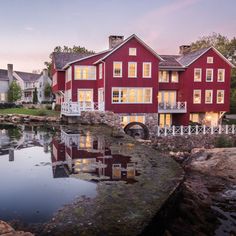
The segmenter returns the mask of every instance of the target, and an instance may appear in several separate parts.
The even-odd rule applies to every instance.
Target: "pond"
[[[23,126],[0,125],[0,184],[1,188],[0,195],[0,219],[7,221],[17,221],[25,223],[42,223],[47,221],[52,218],[53,214],[65,205],[70,203],[77,198],[84,196],[91,198],[95,197],[97,193],[97,182],[102,181],[117,181],[121,180],[128,184],[136,183],[136,178],[139,174],[136,168],[137,163],[131,161],[130,157],[117,154],[112,155],[108,145],[103,137],[93,135],[88,131],[78,130],[74,132],[70,130],[62,130],[51,127],[50,129],[38,126]]]

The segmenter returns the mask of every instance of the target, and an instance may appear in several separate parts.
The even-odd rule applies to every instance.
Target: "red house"
[[[190,46],[180,46],[180,55],[159,55],[139,38],[135,34],[124,40],[122,36],[109,36],[109,49],[105,51],[91,55],[75,53],[53,53],[53,91],[56,95],[56,102],[62,105],[62,109],[61,114],[67,116],[77,116],[81,114],[81,111],[90,110],[112,111],[120,115],[124,124],[134,121],[145,122],[152,117],[156,118],[161,126],[168,125],[187,125],[190,121],[212,125],[217,125],[222,115],[229,110],[230,82],[230,76],[232,64],[220,53],[213,47],[198,50],[194,52],[189,52]]]

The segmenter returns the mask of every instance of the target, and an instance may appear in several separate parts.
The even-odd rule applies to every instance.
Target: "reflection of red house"
[[[62,103],[62,115],[69,116],[75,116],[80,115],[82,110],[91,110],[112,111],[120,115],[123,123],[128,123],[132,121],[144,122],[148,115],[152,114],[157,115],[160,125],[182,124],[186,125],[191,121],[208,124],[216,125],[223,113],[229,111],[230,81],[230,75],[232,64],[220,53],[215,48],[211,47],[198,50],[194,52],[189,52],[189,46],[181,46],[179,55],[159,55],[139,38],[135,35],[131,35],[130,37],[124,40],[122,36],[109,36],[109,49],[100,53],[92,55],[83,54],[53,53],[53,91],[56,95],[57,99],[57,103]]]
[[[52,142],[53,148],[52,160],[53,172],[55,178],[62,177],[68,177],[72,174],[79,175],[85,173],[90,174],[90,179],[107,180],[123,180],[129,182],[133,182],[135,177],[137,174],[136,167],[135,163],[132,162],[130,157],[119,155],[112,155],[110,150],[108,148],[100,149],[98,148],[104,145],[99,144],[104,142],[104,140],[98,139],[91,136],[81,136],[80,134],[76,135],[72,134],[73,136],[73,140],[77,140],[77,143],[73,142],[67,142],[65,135],[63,132],[63,143],[61,140],[54,138]],[[84,146],[83,140],[86,140],[88,147]],[[82,140],[82,144],[83,148],[80,148],[80,141],[78,140]],[[70,134],[66,137],[70,140]]]

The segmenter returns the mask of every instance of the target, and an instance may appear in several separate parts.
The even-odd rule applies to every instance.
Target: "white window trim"
[[[171,83],[179,83],[179,75],[178,71],[172,71],[171,74]],[[176,72],[177,74],[177,82],[173,81],[172,78],[173,72]]]
[[[113,61],[113,77],[116,78],[122,78],[123,72],[123,65],[122,61]],[[120,63],[121,67],[121,71],[120,75],[115,75],[115,66],[114,68],[115,63]]]
[[[111,103],[114,104],[152,104],[153,102],[153,88],[151,87],[112,87],[111,99]],[[143,102],[117,102],[113,102],[113,91],[115,90],[119,90],[119,101],[121,100],[121,93],[120,91],[123,89],[127,89],[129,91],[131,89],[143,89],[143,95],[144,95],[145,88],[146,89],[150,89],[151,93],[150,91],[150,102],[144,102],[144,100],[145,96],[143,96]]]
[[[213,90],[205,90],[205,104],[212,104],[213,102]],[[207,92],[211,92],[211,101],[209,102],[207,102],[206,97]]]
[[[225,82],[225,69],[218,69],[217,72],[217,82],[221,82],[220,83]],[[223,71],[223,80],[221,81],[219,79],[219,72],[222,71]]]
[[[150,62],[143,62],[142,75],[143,78],[151,78],[152,76],[152,63]],[[150,67],[149,75],[147,76],[144,75],[144,67],[145,65],[149,65],[150,66],[149,69]]]
[[[213,64],[214,62],[214,57],[210,56],[208,56],[207,59],[207,64]],[[209,61],[212,60],[212,62]]]
[[[217,104],[224,104],[225,100],[225,90],[217,90],[217,94],[216,99]],[[218,102],[218,93],[221,92],[223,93],[223,102]]]
[[[129,49],[129,56],[137,56],[137,48],[132,47],[130,48]],[[133,49],[134,51],[135,49],[135,53],[133,54],[131,53]]]
[[[202,91],[198,89],[199,90],[193,90],[193,104],[201,104],[201,101],[202,99],[201,100],[202,94],[201,95]],[[194,100],[195,96],[194,97],[195,93],[196,92],[200,92],[200,102],[198,103],[197,103],[194,101],[195,99]]]
[[[74,68],[74,80],[87,81],[95,81],[96,79],[96,72],[97,74],[96,68],[97,70],[96,66],[86,65],[75,65]],[[76,69],[79,67],[93,67],[95,69],[95,73],[94,71],[95,78],[91,79],[82,79],[76,78]]]
[[[207,68],[206,71],[206,79],[205,77],[206,82],[213,82],[214,78],[213,80],[214,76],[214,70],[211,68]],[[208,71],[212,71],[212,77],[210,81],[207,80],[207,73]]]
[[[66,82],[68,82],[72,80],[72,69],[70,66],[66,71]]]
[[[137,78],[137,62],[128,62],[128,78]],[[129,69],[131,64],[135,64],[135,75],[134,76],[130,76],[129,73]]]
[[[78,92],[81,91],[92,91],[92,94],[91,99],[93,103],[94,101],[94,89],[88,88],[82,88],[84,89],[79,88],[78,90],[77,88],[77,101],[78,103],[79,101],[78,93],[79,94]]]
[[[167,81],[163,81],[162,79],[163,78],[159,76],[158,81],[160,83],[169,83],[170,81],[170,76],[169,71],[164,70],[162,71],[158,71],[161,73],[165,71],[166,71],[168,76],[168,80]]]
[[[99,65],[99,79],[102,79],[103,75],[103,67],[101,62]]]
[[[202,68],[194,68],[194,82],[202,82]],[[195,74],[198,69],[200,72],[200,80],[196,80],[195,78]]]

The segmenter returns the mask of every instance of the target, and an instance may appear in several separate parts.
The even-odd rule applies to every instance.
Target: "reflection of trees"
[[[4,129],[6,130],[8,135],[10,139],[14,139],[18,141],[21,139],[22,135],[23,135],[21,126],[12,125],[0,124],[0,128],[1,130]]]

